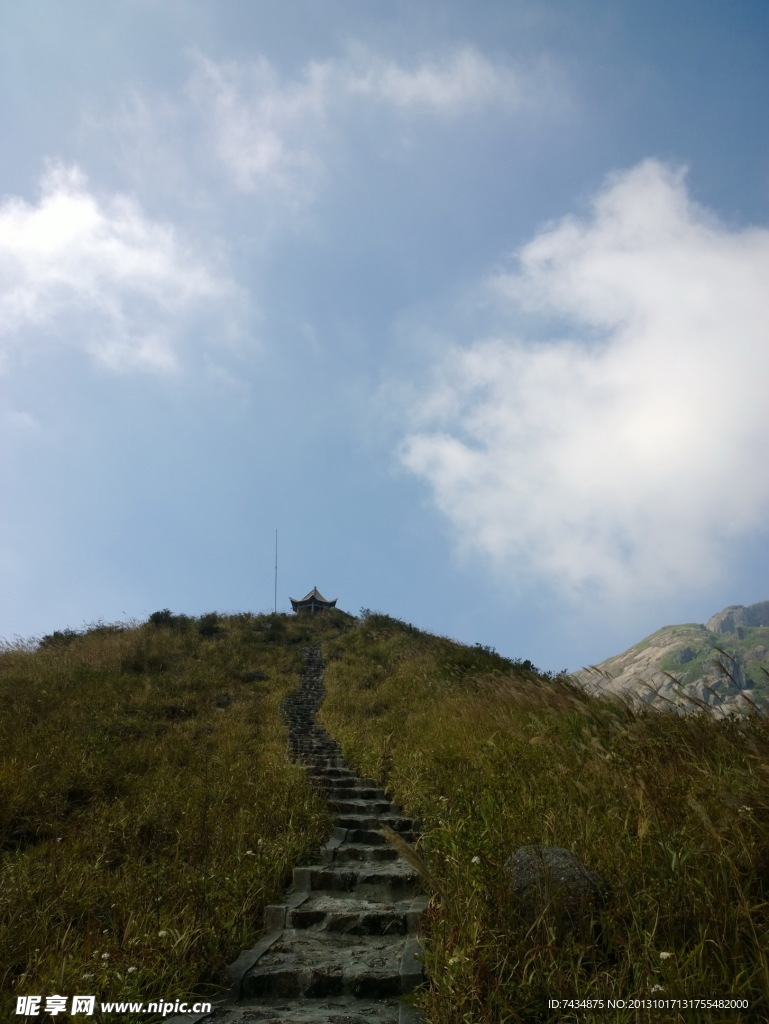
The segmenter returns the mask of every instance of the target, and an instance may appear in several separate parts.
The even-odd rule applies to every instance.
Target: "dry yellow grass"
[[[424,635],[386,616],[372,615],[356,630],[326,646],[334,655],[325,676],[329,694],[320,716],[357,769],[383,782],[426,827],[418,851],[437,890],[428,914],[426,963],[432,983],[420,999],[432,1024],[582,1021],[751,1021],[769,1018],[769,722],[753,715],[740,721],[718,721],[707,715],[636,711],[616,699],[590,698],[563,679],[544,678],[487,651]],[[610,885],[611,897],[591,942],[561,936],[547,915],[533,927],[517,915],[503,863],[525,843],[570,848]],[[750,1010],[711,1011],[548,1009],[548,998],[566,999],[743,998]]]
[[[282,616],[209,617],[199,621],[176,618],[157,626],[97,627],[80,636],[55,637],[39,650],[8,649],[0,655],[0,698],[5,712],[0,727],[0,1015],[13,1020],[17,994],[93,993],[104,999],[183,999],[215,992],[218,972],[260,933],[263,906],[281,896],[295,864],[309,858],[329,828],[327,810],[298,767],[288,761],[279,701],[298,685],[302,643],[310,626]]]
[[[435,895],[428,910],[426,963],[431,986],[419,997],[431,1024],[506,1024],[510,1022],[751,1021],[769,1017],[769,723],[754,715],[739,721],[631,709],[616,699],[599,700],[482,648],[467,648],[376,614],[356,625],[344,617],[243,616],[173,619],[118,630],[103,626],[35,650],[9,649],[0,655],[0,698],[6,711],[0,726],[0,869],[0,955],[3,1016],[11,1021],[16,994],[92,991],[107,999],[187,998],[215,991],[218,970],[258,936],[264,905],[278,898],[295,864],[309,860],[330,823],[322,803],[287,757],[279,701],[297,685],[303,643],[322,640],[328,695],[319,715],[361,774],[377,778],[426,826],[414,858]],[[612,894],[591,941],[561,935],[548,915],[532,925],[517,914],[503,864],[514,850],[531,843],[570,848],[605,879]],[[750,1010],[718,1011],[548,1009],[547,999],[693,998],[747,998]]]

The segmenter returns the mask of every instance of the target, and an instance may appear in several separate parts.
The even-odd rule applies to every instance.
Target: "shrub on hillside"
[[[210,612],[200,617],[197,626],[200,636],[207,638],[213,637],[219,635],[224,631],[220,623],[220,615],[216,612]]]
[[[175,615],[167,608],[154,612],[149,616],[148,623],[156,628],[169,629],[179,632],[186,632],[190,627],[193,620],[189,616],[182,614]]]
[[[67,627],[65,630],[55,630],[52,634],[44,635],[39,642],[39,648],[43,649],[67,646],[82,635],[79,631]]]

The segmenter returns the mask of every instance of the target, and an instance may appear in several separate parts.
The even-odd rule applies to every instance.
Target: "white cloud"
[[[420,109],[448,114],[457,114],[489,104],[501,104],[516,108],[533,103],[541,93],[537,87],[544,84],[544,73],[530,69],[525,72],[492,62],[472,47],[465,47],[435,59],[425,60],[410,68],[361,50],[357,53],[354,68],[341,74],[346,88],[352,94],[369,96],[405,109]]]
[[[517,253],[517,268],[495,274],[487,284],[502,310],[521,310],[569,325],[562,338],[540,343],[508,335],[451,350],[413,411],[419,420],[400,451],[404,465],[429,484],[436,504],[451,523],[461,544],[485,552],[499,568],[545,579],[573,599],[589,590],[612,600],[650,599],[717,580],[734,539],[765,526],[769,502],[769,477],[764,470],[769,421],[766,385],[769,373],[769,229],[728,229],[690,199],[682,171],[651,160],[609,180],[584,218],[570,217],[547,227]]]
[[[249,63],[218,63],[197,54],[195,71],[188,90],[204,116],[212,152],[238,188],[249,191],[266,188],[277,189],[297,205],[312,197],[322,181],[342,122],[356,112],[365,117],[386,110],[456,117],[494,104],[514,111],[558,104],[565,94],[553,69],[543,62],[523,68],[493,62],[473,48],[465,47],[432,59],[424,59],[408,67],[353,44],[344,58],[309,62],[295,78],[286,80],[264,56]]]
[[[28,412],[7,408],[0,407],[0,421],[7,432],[6,439],[11,433],[20,434],[38,432],[41,428],[40,422]]]
[[[0,338],[5,356],[23,342],[54,340],[84,349],[112,370],[166,371],[174,367],[181,328],[189,323],[190,314],[233,297],[230,284],[180,240],[172,226],[150,220],[133,200],[123,194],[97,198],[79,169],[54,164],[43,177],[40,200],[36,205],[14,197],[0,201]]]
[[[274,67],[264,57],[246,65],[234,63],[218,64],[198,54],[196,72],[190,85],[190,93],[203,112],[216,157],[232,178],[237,187],[246,191],[268,186],[290,193],[311,192],[321,168],[311,140],[325,116],[328,73],[322,64],[310,64],[297,82],[282,83]]]

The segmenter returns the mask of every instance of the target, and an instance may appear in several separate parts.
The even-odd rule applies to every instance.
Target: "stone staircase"
[[[216,1006],[210,1014],[170,1017],[168,1024],[367,1024],[416,1024],[420,1019],[415,1009],[400,999],[423,980],[418,935],[419,922],[426,903],[417,873],[378,831],[386,825],[407,841],[414,841],[417,824],[400,813],[374,781],[358,777],[346,767],[337,743],[315,722],[315,714],[324,697],[323,664],[318,643],[307,648],[300,687],[284,701],[283,712],[288,724],[291,757],[305,766],[313,783],[323,791],[334,814],[334,833],[323,848],[320,864],[294,868],[294,884],[284,903],[265,908],[266,935],[227,969],[232,985],[226,1001]]]

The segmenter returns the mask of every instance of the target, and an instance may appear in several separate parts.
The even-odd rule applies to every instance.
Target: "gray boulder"
[[[599,876],[585,866],[575,854],[564,848],[528,845],[518,849],[506,862],[505,867],[510,877],[519,911],[525,919],[533,924],[548,911],[552,912],[559,933],[574,932],[584,935],[592,929],[596,912],[605,905],[609,889]]]

